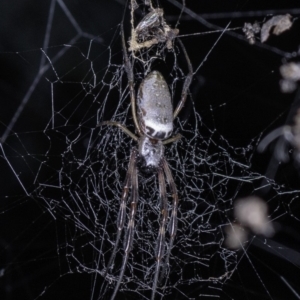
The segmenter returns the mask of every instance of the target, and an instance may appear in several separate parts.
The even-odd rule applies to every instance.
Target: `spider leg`
[[[168,163],[164,157],[163,160],[163,167],[168,184],[170,188],[171,194],[173,199],[172,204],[172,209],[170,221],[169,226],[170,237],[169,246],[167,250],[165,261],[165,265],[164,269],[161,273],[161,275],[159,281],[161,281],[165,273],[165,269],[166,267],[169,263],[169,259],[171,251],[173,247],[174,240],[176,235],[177,227],[177,215],[179,199],[178,198],[178,194],[175,182],[171,171],[169,167]]]
[[[189,72],[188,73],[184,82],[181,97],[181,99],[176,108],[174,111],[173,118],[175,119],[183,107],[185,103],[187,96],[189,87],[191,83],[193,75],[193,71],[191,63],[188,55],[184,46],[182,42],[178,37],[177,39],[182,49],[185,56],[185,58],[187,62]]]
[[[135,227],[135,216],[137,208],[138,196],[138,178],[136,162],[137,152],[135,149],[132,152],[130,160],[130,165],[131,169],[127,173],[130,178],[129,180],[131,184],[131,198],[129,218],[125,236],[124,243],[124,254],[120,272],[119,277],[112,296],[111,300],[115,299],[116,295],[118,291],[123,278],[127,263],[130,252],[132,247]],[[125,216],[126,200],[128,193],[128,189],[124,188],[122,197],[122,201],[124,199],[123,203],[121,202],[120,212],[119,213],[118,222],[123,228],[124,224]],[[116,244],[113,252],[116,252]],[[118,236],[120,241],[120,235],[118,231]]]
[[[121,25],[122,42],[122,46],[124,55],[124,64],[128,79],[128,81],[130,93],[131,104],[132,114],[135,126],[139,136],[141,136],[141,130],[139,125],[138,122],[136,114],[136,104],[134,86],[134,78],[133,74],[132,65],[128,56],[125,40],[124,33],[123,22]]]
[[[135,135],[123,125],[121,123],[112,121],[105,121],[101,123],[97,126],[108,125],[115,126],[120,128],[121,130],[133,139],[133,140],[138,141],[138,137]]]
[[[165,179],[163,171],[163,168],[159,168],[158,173],[159,190],[161,210],[161,215],[159,232],[156,244],[155,254],[156,258],[156,267],[154,279],[152,287],[152,291],[151,300],[154,300],[157,287],[158,278],[162,260],[164,256],[165,250],[165,236],[166,224],[168,216],[167,198],[166,193],[166,188]]]
[[[126,214],[126,201],[128,197],[129,189],[131,185],[132,173],[133,173],[134,161],[136,153],[132,151],[126,176],[123,187],[122,195],[120,201],[120,206],[118,215],[117,220],[117,228],[118,230],[116,239],[112,254],[111,255],[107,266],[105,276],[111,267],[114,260],[122,232],[124,227]]]
[[[182,135],[180,134],[176,134],[176,135],[166,140],[162,141],[162,144],[165,145],[176,141],[182,138]]]
[[[164,157],[163,160],[163,166],[167,181],[169,185],[173,200],[172,207],[171,217],[170,222],[170,236],[171,240],[170,241],[170,249],[172,248],[173,242],[176,235],[177,227],[177,213],[179,200],[178,198],[178,194],[175,182],[171,171],[169,167],[168,163]]]

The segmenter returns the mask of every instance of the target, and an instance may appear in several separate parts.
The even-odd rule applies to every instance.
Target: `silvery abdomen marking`
[[[142,82],[139,88],[137,98],[137,105],[139,125],[144,134],[151,138],[162,140],[168,138],[172,134],[173,128],[173,107],[171,101],[171,96],[166,82],[161,73],[157,71],[153,71],[147,75],[147,76]]]

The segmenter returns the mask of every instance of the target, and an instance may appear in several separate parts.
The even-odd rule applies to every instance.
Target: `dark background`
[[[0,32],[1,88],[0,131],[2,138],[0,189],[0,238],[1,256],[0,275],[1,299],[90,299],[91,281],[88,274],[69,274],[61,277],[60,260],[56,252],[60,245],[56,237],[62,221],[53,221],[53,217],[35,195],[33,183],[37,165],[44,157],[49,145],[43,131],[48,125],[52,100],[51,82],[56,82],[55,72],[48,72],[38,75],[39,66],[45,49],[51,59],[67,48],[67,44],[76,45],[55,66],[56,71],[65,74],[76,65],[76,73],[73,80],[80,82],[83,76],[80,72],[85,66],[78,65],[80,53],[88,48],[93,37],[94,43],[95,67],[101,75],[110,58],[119,62],[122,57],[118,26],[121,22],[124,9],[124,0],[65,1],[56,3],[49,43],[44,45],[46,28],[51,9],[51,1],[16,1],[0,3]],[[234,275],[223,287],[222,299],[299,299],[300,265],[298,223],[295,217],[299,216],[296,191],[300,186],[297,166],[292,160],[278,167],[271,148],[265,154],[258,154],[255,149],[258,139],[279,126],[293,121],[289,116],[295,112],[291,107],[297,93],[283,95],[279,88],[279,67],[286,61],[296,61],[300,38],[297,1],[220,1],[196,1],[186,0],[187,11],[183,13],[179,26],[181,35],[211,31],[217,26],[225,28],[231,20],[229,28],[242,27],[245,22],[262,21],[269,15],[289,12],[296,18],[293,29],[279,37],[271,37],[266,46],[258,43],[252,46],[244,39],[241,29],[233,35],[224,34],[194,78],[190,89],[197,112],[201,115],[204,124],[210,128],[214,128],[234,147],[253,146],[252,168],[261,174],[267,174],[294,192],[290,195],[296,199],[277,220],[277,226],[282,230],[270,241],[272,247],[261,248],[254,242],[246,252],[255,263],[255,271],[245,259],[241,261]],[[201,63],[221,33],[182,37],[195,71]],[[160,4],[164,9],[167,21],[173,25],[178,19],[181,1],[161,0]],[[71,99],[70,94],[78,92],[73,86],[54,91],[56,105],[65,106],[64,99]],[[80,38],[74,39],[78,33],[60,7],[61,3],[65,4],[84,34]],[[70,123],[77,125],[83,118],[79,114],[70,117]],[[191,292],[192,298],[202,293],[200,285],[198,291]],[[7,130],[16,114],[17,118],[12,129]],[[211,24],[211,28],[203,25],[202,18]],[[4,158],[7,154],[15,173]],[[265,197],[268,191],[260,190],[258,194]],[[114,55],[110,57],[108,50],[112,48]],[[179,292],[175,299],[182,299]],[[129,26],[126,30],[127,37],[129,33]],[[114,108],[113,101],[109,110]]]

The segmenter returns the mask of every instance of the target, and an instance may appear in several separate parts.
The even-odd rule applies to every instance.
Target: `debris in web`
[[[280,74],[281,74],[283,78],[280,82],[280,87],[282,92],[286,93],[290,93],[296,90],[297,86],[297,81],[299,81],[300,79],[300,63],[292,62],[284,64],[280,68]]]
[[[261,234],[267,237],[271,237],[274,233],[274,229],[272,224],[268,218],[267,214],[268,212],[268,207],[264,200],[258,197],[254,196],[249,196],[249,197],[237,200],[234,205],[234,214],[237,219],[241,225],[248,227],[250,230],[256,234]]]
[[[279,35],[291,28],[292,24],[292,17],[289,13],[285,15],[280,15],[272,17],[272,18],[263,24],[261,31],[261,41],[262,43],[266,42],[269,38],[271,34],[275,35]]]
[[[226,246],[231,249],[235,249],[242,248],[243,244],[246,242],[249,232],[256,234],[262,235],[266,237],[271,237],[274,235],[275,231],[273,226],[267,215],[268,211],[268,207],[264,200],[258,197],[254,196],[250,196],[248,197],[236,200],[234,204],[234,215],[238,223],[236,223],[229,225],[225,228],[225,232],[227,235],[225,242]]]
[[[243,32],[245,33],[247,39],[251,45],[255,44],[255,35],[259,33],[261,29],[261,28],[258,22],[256,20],[253,24],[249,23],[245,23],[243,28]]]
[[[242,248],[243,244],[247,241],[248,233],[248,231],[242,226],[238,224],[232,224],[225,227],[225,231],[226,237],[225,242],[225,246],[230,249],[237,249]]]

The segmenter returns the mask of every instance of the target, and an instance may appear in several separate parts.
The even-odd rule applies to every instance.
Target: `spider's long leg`
[[[126,201],[128,197],[129,189],[132,183],[131,182],[132,178],[133,170],[135,164],[134,162],[136,154],[134,149],[131,154],[128,168],[126,176],[123,187],[122,195],[120,201],[120,206],[117,221],[117,235],[115,243],[112,254],[111,255],[106,269],[106,273],[108,272],[111,267],[114,260],[122,232],[124,227],[126,215]]]
[[[163,146],[164,145],[175,142],[183,137],[182,136],[181,134],[176,134],[176,135],[166,140],[162,141]]]
[[[159,167],[158,173],[159,191],[161,207],[161,215],[159,232],[156,244],[155,254],[156,258],[156,267],[154,279],[152,287],[152,293],[151,300],[154,300],[157,287],[158,278],[161,265],[161,262],[164,256],[165,250],[165,236],[166,224],[168,216],[168,208],[167,204],[166,187],[164,173],[163,169]]]
[[[169,167],[168,163],[164,157],[163,159],[163,167],[168,184],[170,188],[171,194],[173,199],[172,204],[172,209],[170,221],[169,225],[170,239],[169,245],[165,258],[165,268],[169,263],[169,259],[171,251],[173,247],[174,240],[176,235],[177,227],[177,215],[179,199],[177,190],[172,173]],[[164,276],[165,271],[164,269],[161,273],[160,281],[161,281],[163,276]]]
[[[188,55],[184,46],[182,42],[178,37],[177,39],[182,49],[186,59],[189,71],[184,82],[181,97],[181,99],[176,108],[174,111],[173,118],[175,119],[183,107],[185,103],[187,96],[189,87],[191,83],[193,75],[193,71],[191,63]]]
[[[135,227],[135,216],[137,208],[138,196],[138,178],[136,162],[137,155],[137,151],[133,149],[131,158],[132,168],[129,174],[130,178],[131,186],[131,199],[130,206],[131,204],[129,218],[127,227],[124,242],[124,254],[120,272],[119,277],[112,296],[111,299],[112,300],[114,299],[119,289],[119,287],[123,278],[127,263],[130,252],[132,247]],[[125,207],[124,212],[121,217],[124,223],[125,213]],[[123,195],[126,193],[124,189]]]
[[[128,56],[125,40],[124,33],[123,23],[121,24],[122,44],[124,56],[124,61],[125,69],[127,74],[129,87],[130,93],[131,104],[132,114],[135,126],[139,136],[141,136],[141,130],[139,125],[138,122],[136,114],[136,104],[134,86],[134,78],[133,74],[132,65]]]

